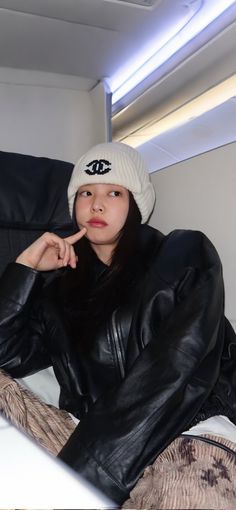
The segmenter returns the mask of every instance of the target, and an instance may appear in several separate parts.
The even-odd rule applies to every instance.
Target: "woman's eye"
[[[86,191],[82,191],[78,194],[81,196],[82,196],[86,197],[91,195],[91,193],[92,192],[88,191],[84,190]]]
[[[121,192],[119,191],[111,191],[110,194],[111,196],[116,197],[121,195]]]

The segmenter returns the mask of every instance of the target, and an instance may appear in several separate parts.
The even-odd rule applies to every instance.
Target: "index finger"
[[[82,238],[85,234],[86,234],[87,230],[84,226],[81,230],[72,235],[65,238],[65,242],[66,241],[71,245],[72,245]]]

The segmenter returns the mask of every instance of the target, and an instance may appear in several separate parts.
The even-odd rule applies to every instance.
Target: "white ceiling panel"
[[[159,0],[151,10],[127,3],[104,0],[0,0],[0,67],[14,67],[76,75],[99,80],[106,78],[110,78],[120,70],[131,66],[141,51],[147,53],[156,41],[161,39],[166,30],[191,16],[202,5],[212,4],[215,0],[205,0],[203,4],[200,0]]]
[[[81,25],[79,31],[77,25],[54,19],[50,19],[39,16],[28,15],[4,10],[0,12],[0,66],[44,71],[74,75],[95,79],[102,78],[112,58],[114,47],[118,47],[119,43],[119,34],[110,30],[89,26]],[[98,54],[104,55],[99,62]]]
[[[76,75],[100,80],[116,71],[117,66],[121,66],[133,36],[132,31],[137,29],[141,21],[141,13],[135,8],[131,17],[130,8],[125,7],[126,14],[124,17],[123,7],[108,4],[100,0],[65,0],[0,0],[0,66],[42,70],[52,72]],[[142,23],[145,25],[145,13]]]
[[[143,155],[151,172],[156,171],[176,163],[223,145],[236,141],[236,99],[234,98],[229,100],[220,106],[194,120],[189,122],[184,125],[159,136],[144,144],[138,148],[139,152]]]
[[[179,162],[179,159],[172,154],[168,152],[160,146],[151,142],[147,142],[141,146],[137,148],[137,149],[143,157],[148,167],[150,173],[154,172],[161,169],[172,165]]]
[[[81,87],[89,90],[100,80],[110,81],[122,71],[131,67],[141,51],[145,52],[164,34],[167,28],[176,24],[192,11],[216,5],[219,0],[157,0],[152,9],[116,0],[0,0],[0,54],[1,82],[11,81],[11,72],[14,68],[19,70],[19,76],[13,79],[20,83],[24,79],[30,83],[67,83],[69,87]],[[236,0],[234,6],[228,10],[221,24],[213,24],[158,70],[157,74],[151,76],[147,90],[144,94],[138,91],[139,99],[135,98],[114,120],[114,133],[128,134],[150,119],[155,114],[164,115],[191,98],[183,91],[191,88],[191,94],[197,95],[234,72],[236,63],[236,25],[232,28],[236,15]],[[227,143],[234,134],[235,102],[226,110],[219,109],[216,118],[205,116],[191,124],[165,135],[142,148],[150,156],[151,168],[155,170],[155,161],[159,161],[162,168],[200,150],[205,151],[217,144]],[[224,126],[224,130],[217,132],[216,124]],[[75,81],[75,77],[82,77],[84,81]],[[42,75],[50,72],[47,79]],[[159,153],[159,158],[155,158],[155,153]],[[65,81],[60,77],[65,76]],[[234,112],[234,118],[230,115]]]

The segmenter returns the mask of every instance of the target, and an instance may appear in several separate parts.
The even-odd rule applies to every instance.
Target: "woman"
[[[19,255],[15,263],[10,265],[2,276],[0,290],[0,366],[14,377],[20,377],[52,365],[61,388],[60,407],[78,417],[81,421],[58,456],[119,504],[125,500],[147,466],[153,462],[182,433],[199,422],[216,415],[221,415],[236,423],[235,368],[236,337],[224,317],[224,294],[221,265],[218,255],[209,240],[201,232],[175,231],[166,236],[145,224],[152,211],[155,199],[154,191],[144,164],[139,154],[133,149],[121,143],[109,143],[96,146],[86,153],[75,166],[68,189],[68,198],[71,215],[80,231],[63,240],[54,234],[46,233]],[[55,279],[46,289],[42,289],[40,271],[57,270]],[[220,444],[234,456],[234,445],[224,433]],[[175,441],[186,441],[185,436]],[[157,508],[167,508],[159,503]],[[174,503],[180,508],[180,501]]]

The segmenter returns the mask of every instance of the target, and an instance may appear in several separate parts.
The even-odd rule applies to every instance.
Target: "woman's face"
[[[127,218],[129,207],[129,193],[127,189],[121,186],[108,184],[89,184],[79,188],[75,205],[75,212],[77,224],[81,228],[86,226],[87,232],[86,236],[100,259],[104,261],[109,260],[116,245]]]

